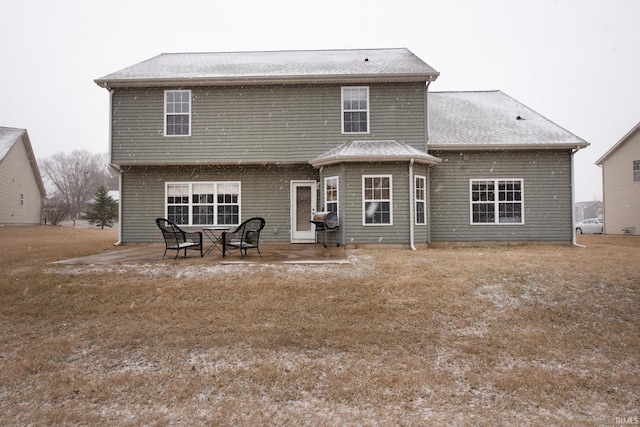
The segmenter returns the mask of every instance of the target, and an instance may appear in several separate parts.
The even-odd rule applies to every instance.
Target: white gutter
[[[428,154],[429,146],[429,142],[430,128],[429,130],[430,125],[428,109],[428,99],[429,87],[432,81],[430,80],[426,82],[426,87],[424,99],[425,122],[425,142],[424,151]]]
[[[185,77],[147,78],[143,77],[131,78],[112,78],[107,77],[93,80],[97,85],[105,89],[136,87],[159,87],[176,86],[180,87],[187,86],[193,87],[198,86],[227,86],[260,85],[307,84],[327,84],[399,83],[406,82],[432,82],[439,76],[430,73],[386,74],[372,73],[374,74],[349,74],[283,75],[273,76],[269,75],[261,76],[255,75],[220,77],[199,76]]]
[[[572,231],[571,229],[572,235],[572,245],[584,248],[586,248],[586,246],[578,244],[577,245],[575,227],[576,229],[575,218],[575,182],[574,161],[574,157],[577,152],[579,148],[572,150],[571,155],[571,205]]]
[[[415,239],[414,220],[414,208],[415,210],[414,200],[415,194],[413,172],[414,159],[412,157],[409,164],[409,221],[410,229],[409,227],[410,235],[410,248],[415,251],[416,249],[414,239]]]
[[[123,206],[122,199],[122,169],[118,167],[117,169],[118,171],[119,192],[118,215],[118,241],[114,243],[114,246],[119,246],[122,242],[122,204]]]
[[[108,119],[109,127],[108,131],[109,147],[109,162],[111,165],[111,167],[118,171],[118,185],[119,191],[118,214],[118,241],[113,244],[115,246],[119,246],[122,242],[122,175],[122,171],[120,167],[111,163],[112,157],[112,97],[114,90],[109,88],[109,110]]]

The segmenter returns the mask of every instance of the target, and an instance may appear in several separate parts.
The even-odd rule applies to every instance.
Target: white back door
[[[317,200],[317,183],[314,181],[308,181],[291,181],[291,243],[315,243],[315,226],[310,222],[313,218],[315,212]]]

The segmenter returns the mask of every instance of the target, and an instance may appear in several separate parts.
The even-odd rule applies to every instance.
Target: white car
[[[603,224],[601,219],[597,218],[589,218],[591,219],[586,219],[582,221],[577,224],[575,230],[576,234],[603,234]]]

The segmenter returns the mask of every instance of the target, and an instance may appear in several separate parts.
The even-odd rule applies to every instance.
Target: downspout
[[[109,89],[109,110],[108,119],[109,127],[108,131],[109,149],[109,155],[111,167],[118,171],[118,188],[119,192],[118,211],[118,241],[114,243],[114,246],[119,246],[122,242],[122,202],[123,198],[122,187],[122,169],[118,166],[111,163],[112,157],[112,113],[113,109],[112,104],[112,96],[114,92],[114,89]]]
[[[427,186],[425,196],[427,201],[426,208],[427,232],[427,244],[431,244],[431,210],[430,206],[431,202],[431,197],[430,193],[431,189],[431,165],[427,166],[426,184]]]
[[[114,246],[119,246],[122,242],[122,169],[119,167],[113,166],[118,172],[118,185],[119,191],[118,214],[118,241],[114,243]]]
[[[431,180],[430,175],[431,165],[427,165],[427,170],[425,195],[426,199],[426,212],[425,212],[427,223],[427,244],[431,243],[431,221],[430,214],[431,210],[430,206],[431,202],[430,197]],[[428,97],[429,87],[432,81],[433,80],[429,79],[426,84],[425,100],[424,104],[425,118],[425,152],[428,153],[428,145],[430,132],[429,125],[428,102]]]
[[[580,148],[577,148],[571,151],[571,209],[572,227],[571,231],[572,237],[572,245],[580,247],[586,248],[586,246],[577,244],[575,228],[576,228],[575,219],[575,184],[574,161],[574,157],[577,152]]]
[[[428,97],[429,87],[431,83],[430,79],[426,84],[426,89],[424,97],[424,111],[425,119],[424,117],[425,127],[425,144],[424,151],[428,153],[429,129],[429,125],[428,102]]]
[[[415,196],[414,181],[414,174],[413,170],[414,160],[412,157],[409,164],[409,220],[410,242],[410,246],[411,250],[416,250],[414,239],[415,239],[414,220],[414,214],[415,204],[414,200]]]

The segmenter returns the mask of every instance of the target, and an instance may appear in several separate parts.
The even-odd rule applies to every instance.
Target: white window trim
[[[391,174],[370,174],[366,175],[362,175],[362,225],[369,227],[380,227],[393,226],[393,179]],[[365,198],[365,178],[389,178],[389,199],[381,199],[381,201],[389,201],[389,205],[390,223],[366,223],[366,202],[370,200]]]
[[[192,95],[191,90],[185,89],[173,89],[171,90],[165,90],[163,96],[163,103],[164,113],[163,120],[164,124],[163,129],[163,135],[170,138],[177,137],[191,137],[192,127],[191,121],[192,113]],[[167,107],[167,93],[171,92],[187,92],[189,96],[189,111],[188,116],[189,122],[188,124],[189,130],[188,134],[184,135],[167,135],[167,114],[168,116]]]
[[[640,182],[640,160],[635,160],[633,161],[632,162],[632,182]]]
[[[214,226],[227,226],[231,227],[239,225],[242,221],[242,210],[241,195],[242,197],[241,181],[173,181],[169,182],[165,182],[164,205],[164,217],[168,219],[168,191],[169,185],[189,185],[189,195],[188,199],[189,213],[188,217],[189,219],[189,224],[179,224],[182,226],[196,227],[203,228]],[[218,184],[231,184],[238,185],[238,223],[234,224],[218,224],[217,219],[217,209],[218,205],[217,198],[217,192]],[[203,205],[200,203],[193,203],[193,188],[194,184],[203,184],[208,185],[213,184],[215,190],[213,208],[214,206],[214,224],[193,224],[193,205]]]
[[[339,176],[330,176],[324,178],[323,186],[324,202],[324,211],[328,211],[327,202],[328,204],[327,195],[327,181],[335,179],[336,181],[336,199],[335,203],[337,204],[337,210],[336,214],[340,217],[340,201],[339,180]]]
[[[371,111],[370,100],[370,92],[368,86],[342,86],[341,89],[341,133],[348,135],[367,134],[371,133],[370,122]],[[344,115],[345,111],[344,106],[344,89],[366,89],[366,94],[367,110],[366,108],[367,116],[367,132],[345,132],[344,119]],[[366,111],[364,110],[346,110],[349,111]]]
[[[469,180],[469,217],[470,225],[475,226],[502,226],[525,225],[525,211],[524,188],[524,179],[520,178],[476,178]],[[498,187],[498,183],[502,181],[520,181],[520,189],[521,199],[519,203],[521,204],[521,222],[499,222],[499,207],[500,201],[498,196],[497,198]],[[486,181],[484,182],[493,181],[494,183],[494,191],[497,193],[494,201],[493,200],[495,217],[494,222],[490,223],[489,222],[481,223],[473,222],[473,206],[472,193],[473,183],[478,181]],[[487,204],[492,202],[483,202]]]
[[[418,199],[416,195],[414,202],[415,204],[419,202],[423,204],[424,222],[419,222],[417,217],[418,213],[416,208],[414,213],[414,217],[415,225],[427,225],[427,213],[426,209],[427,191],[427,185],[426,176],[418,175],[414,175],[414,192],[417,188],[417,184],[418,180],[422,180],[424,185],[424,199]]]

